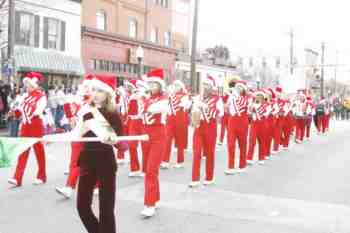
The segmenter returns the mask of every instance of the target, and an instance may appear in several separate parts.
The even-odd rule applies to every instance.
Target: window
[[[171,45],[171,33],[169,32],[165,32],[164,35],[164,44],[166,47],[170,47]]]
[[[64,51],[65,49],[65,37],[66,25],[64,21],[61,21],[57,19],[44,17],[44,35],[43,37],[44,43],[43,47],[46,49],[51,49]]]
[[[151,42],[155,43],[159,43],[159,29],[155,27],[155,28],[152,29],[151,34]]]
[[[60,42],[59,38],[60,32],[60,23],[58,20],[49,18],[51,19],[48,20],[48,49],[54,49],[56,50],[60,48]]]
[[[104,30],[105,31],[107,27],[106,26],[107,22],[106,24],[107,19],[106,14],[104,10],[99,10],[96,14],[96,25],[97,29],[102,30]]]
[[[18,12],[17,19],[18,17],[18,24],[17,28],[18,32],[17,39],[17,43],[21,45],[32,46],[34,46],[35,35],[34,16],[33,14],[22,12]]]
[[[131,19],[129,22],[129,36],[132,38],[137,38],[137,20],[135,19]]]

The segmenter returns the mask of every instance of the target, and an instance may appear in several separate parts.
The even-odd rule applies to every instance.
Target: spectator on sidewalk
[[[9,108],[9,111],[7,117],[8,126],[9,132],[9,136],[12,137],[17,137],[18,135],[19,128],[21,116],[21,114],[17,111],[15,110],[19,107],[20,99],[21,101],[21,96],[19,92],[15,91],[13,91],[8,97],[7,99]]]

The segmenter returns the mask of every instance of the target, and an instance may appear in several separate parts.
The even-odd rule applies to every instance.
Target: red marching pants
[[[303,141],[305,134],[304,136],[305,132],[306,120],[305,118],[297,118],[296,121],[296,140],[297,140]]]
[[[31,123],[24,123],[21,125],[21,129],[20,133],[21,137],[42,137],[44,134],[44,128],[42,120],[36,116],[31,121]],[[47,179],[46,174],[46,169],[45,152],[43,144],[39,142],[33,145],[33,146],[36,157],[38,168],[37,179],[44,181],[45,183]],[[18,159],[15,173],[13,178],[17,180],[17,184],[20,186],[22,184],[22,180],[26,166],[30,150],[29,148],[19,156]]]
[[[228,124],[229,114],[227,113],[226,112],[222,118],[220,132],[220,140],[219,138],[220,143],[223,143],[224,138],[226,130],[228,129]]]
[[[174,117],[174,115],[169,115],[167,120],[166,141],[163,159],[164,162],[169,162],[170,160],[172,145],[173,140],[175,141],[175,145],[177,149],[177,163],[183,163],[184,161],[184,151],[187,147],[188,139],[188,116],[186,112],[182,110],[179,110]]]
[[[266,140],[267,142],[266,130],[266,126],[265,119],[263,119],[261,120],[252,121],[249,130],[249,146],[247,156],[247,160],[253,160],[254,151],[256,143],[257,140],[259,144],[259,161],[264,161],[267,154],[267,145]]]
[[[306,138],[308,138],[309,140],[310,137],[312,120],[312,116],[308,116],[306,120],[306,124],[305,128],[306,132]]]
[[[243,114],[242,116],[230,116],[228,120],[228,168],[230,169],[234,169],[235,165],[235,158],[236,142],[238,139],[238,143],[240,151],[240,159],[239,168],[242,169],[246,167],[247,145],[247,141],[249,121],[248,116],[247,114]]]
[[[271,152],[272,143],[274,131],[275,120],[274,116],[271,115],[267,117],[265,121],[266,123],[266,156],[270,156]]]
[[[291,114],[287,114],[289,115],[285,116],[284,121],[282,128],[282,138],[281,143],[283,146],[283,147],[287,148],[289,147],[290,137],[292,133],[294,123],[293,116]]]
[[[328,131],[329,130],[330,118],[331,115],[330,114],[326,114],[325,117],[325,121],[324,126],[325,124],[325,130]]]
[[[149,136],[149,141],[146,142],[144,152],[145,152],[145,156],[147,160],[145,180],[145,189],[144,204],[149,207],[154,206],[156,202],[160,200],[159,175],[159,171],[163,153],[164,153],[164,140],[166,132],[165,125],[146,125],[145,128],[146,132]]]
[[[281,141],[282,133],[282,129],[284,122],[284,118],[281,116],[279,116],[275,118],[275,122],[273,126],[273,143],[274,141],[273,147],[273,151],[279,152],[279,148]]]
[[[66,186],[70,187],[73,189],[75,189],[80,172],[80,169],[78,165],[79,156],[84,144],[80,142],[72,142],[71,145],[71,152],[70,171],[67,180]]]
[[[201,120],[199,127],[194,130],[193,139],[193,156],[192,177],[192,181],[200,181],[200,174],[201,158],[203,151],[206,156],[206,181],[212,181],[214,177],[215,155],[215,151],[217,135],[217,124],[216,119],[213,119],[208,122]]]
[[[129,144],[130,162],[130,171],[133,172],[140,171],[140,166],[137,149],[139,142],[137,141],[129,141],[128,144]],[[130,119],[128,120],[127,131],[129,136],[136,135],[141,135],[145,133],[144,125],[143,124],[142,119]],[[141,143],[141,147],[144,155],[144,143]],[[142,160],[144,165],[145,161],[143,156]],[[145,167],[145,165],[144,167],[143,165],[143,170]]]

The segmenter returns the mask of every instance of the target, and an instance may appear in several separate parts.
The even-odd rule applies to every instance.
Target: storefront
[[[84,27],[82,31],[82,58],[86,72],[94,74],[105,74],[116,75],[118,78],[118,85],[122,85],[125,79],[129,79],[138,78],[140,65],[136,53],[137,48],[141,46],[144,54],[141,60],[141,74],[146,74],[150,69],[161,68],[165,70],[165,79],[168,83],[175,78],[174,71],[176,56],[176,50],[164,47],[151,43],[134,40],[133,39],[110,33],[104,32],[90,28]]]

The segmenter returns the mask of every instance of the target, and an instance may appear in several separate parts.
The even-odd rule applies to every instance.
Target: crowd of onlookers
[[[46,92],[48,99],[46,108],[44,112],[43,119],[45,126],[45,133],[48,134],[59,131],[66,131],[70,130],[69,122],[65,119],[64,108],[64,104],[72,98],[75,94],[77,90],[76,88],[65,88],[61,86],[56,87],[50,86]],[[0,88],[0,127],[4,128],[6,127],[8,128],[9,136],[15,137],[18,136],[19,128],[21,116],[17,110],[20,103],[23,98],[25,91],[22,87],[15,87],[11,88],[7,85],[2,85]]]

